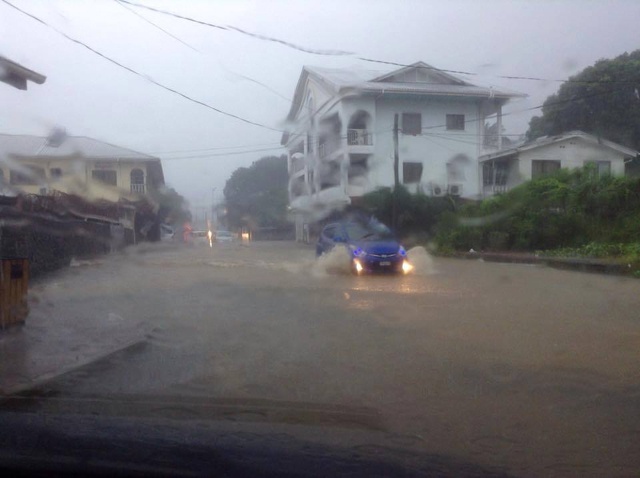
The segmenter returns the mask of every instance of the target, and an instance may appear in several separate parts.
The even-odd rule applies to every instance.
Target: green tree
[[[163,187],[158,190],[151,193],[151,197],[158,205],[158,211],[157,215],[160,222],[166,222],[176,225],[180,225],[186,221],[191,220],[191,214],[189,210],[189,205],[185,198],[170,187]]]
[[[542,109],[542,116],[535,116],[530,121],[526,139],[531,140],[541,136],[558,134],[571,130],[581,130],[619,143],[635,149],[640,149],[640,50],[636,50],[631,53],[625,53],[613,59],[602,59],[571,78],[560,87],[557,93],[548,97]]]
[[[287,223],[288,185],[287,159],[285,155],[264,157],[255,162],[248,168],[242,167],[235,170],[225,184],[224,193],[227,210],[227,219],[229,226],[233,228],[245,226],[254,227],[282,227]]]

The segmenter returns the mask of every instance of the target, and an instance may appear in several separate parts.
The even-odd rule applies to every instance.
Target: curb
[[[487,253],[478,252],[474,253],[457,253],[451,257],[462,259],[481,259],[487,262],[512,263],[515,264],[536,264],[566,270],[612,275],[631,276],[633,270],[628,264],[610,261],[605,261],[594,259],[568,258],[545,257],[532,254]]]
[[[66,366],[62,367],[58,370],[46,373],[35,378],[27,383],[21,383],[5,389],[0,389],[0,400],[7,399],[14,395],[26,392],[40,387],[45,384],[84,367],[109,358],[119,353],[132,350],[147,343],[146,337],[138,337],[123,344],[104,352]]]

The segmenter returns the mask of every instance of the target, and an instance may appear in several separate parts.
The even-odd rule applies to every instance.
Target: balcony
[[[347,133],[348,145],[351,146],[356,146],[360,145],[362,146],[373,145],[373,141],[372,134],[365,129],[349,129]]]
[[[146,188],[145,184],[131,184],[130,189],[131,193],[140,194],[145,194],[146,190]]]
[[[369,130],[363,129],[348,129],[347,134],[347,138],[348,152],[352,154],[373,154],[373,134]]]

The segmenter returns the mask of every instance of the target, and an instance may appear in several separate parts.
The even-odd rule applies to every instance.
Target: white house
[[[291,130],[283,135],[282,142],[289,151],[289,188],[290,206],[296,218],[296,237],[301,240],[306,224],[315,220],[331,209],[352,203],[354,199],[377,188],[394,186],[394,119],[398,115],[398,164],[399,180],[413,192],[421,191],[430,195],[452,194],[476,199],[483,193],[477,158],[484,153],[498,150],[502,143],[502,107],[509,99],[526,96],[512,91],[477,86],[426,64],[420,62],[385,74],[370,71],[342,70],[305,66],[299,79],[288,118]]]
[[[625,163],[629,162],[637,156],[638,152],[616,143],[579,131],[572,131],[562,134],[549,137],[543,137],[520,146],[483,155],[479,159],[482,166],[483,193],[485,196],[503,192],[526,181],[555,171],[561,168],[578,168],[591,163],[595,164],[599,174],[625,175]]]

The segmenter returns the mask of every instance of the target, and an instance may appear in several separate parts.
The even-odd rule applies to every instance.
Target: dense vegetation
[[[396,189],[397,215],[395,229],[399,236],[405,238],[409,237],[423,241],[427,240],[435,235],[438,224],[443,213],[455,211],[459,204],[459,199],[452,197],[431,197],[421,194],[411,195],[404,186],[400,186]],[[364,207],[385,224],[393,225],[393,191],[389,188],[381,188],[364,196],[362,203]]]
[[[443,214],[438,227],[437,242],[442,250],[502,250],[529,251],[559,249],[572,252],[577,255],[626,255],[640,249],[637,245],[640,241],[640,179],[636,178],[605,176],[599,177],[591,166],[575,170],[560,170],[556,174],[528,182],[505,194],[461,207],[456,213]]]
[[[600,136],[635,149],[640,150],[640,49],[611,59],[603,59],[574,76],[569,81],[562,84],[557,93],[548,97],[542,109],[542,116],[536,116],[531,119],[527,138],[531,140],[543,135],[553,135],[577,129]]]
[[[262,227],[285,227],[288,223],[287,215],[288,195],[287,189],[288,181],[287,160],[286,156],[268,156],[255,161],[249,168],[242,167],[235,170],[225,184],[224,193],[227,210],[227,220],[229,228],[247,227],[255,228]]]

